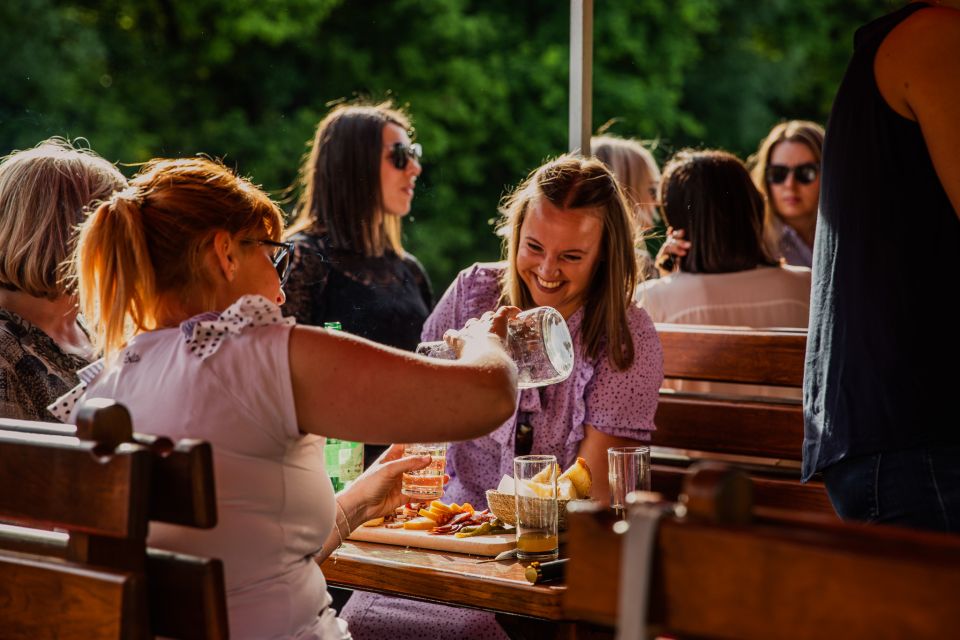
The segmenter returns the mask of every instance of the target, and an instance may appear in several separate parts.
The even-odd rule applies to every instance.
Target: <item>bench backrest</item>
[[[803,439],[803,415],[799,395],[802,384],[807,332],[800,330],[753,330],[744,328],[667,324],[658,324],[657,329],[663,346],[665,378],[696,384],[706,382],[715,386],[709,393],[681,391],[668,388],[661,390],[655,422],[658,427],[651,440],[654,446],[676,451],[693,459],[720,459],[749,467],[756,478],[756,501],[759,506],[775,509],[832,514],[833,510],[822,483],[818,479],[804,485],[798,481]],[[685,464],[655,449],[653,475],[653,488],[672,499],[680,493]],[[776,388],[792,390],[793,399],[759,394],[754,387],[748,387],[744,396],[716,390],[717,384],[762,385],[765,389]]]
[[[0,528],[0,626],[4,637],[57,637],[116,638],[164,636],[191,638],[220,638],[228,636],[222,562],[150,550],[145,545],[150,520],[203,528],[217,524],[211,447],[205,442],[170,440],[133,434],[128,413],[121,405],[100,401],[80,410],[77,426],[6,420],[0,420],[0,521],[7,524]]]
[[[801,524],[754,516],[750,522],[716,516],[730,510],[702,498],[688,501],[690,512],[684,517],[664,516],[657,532],[652,554],[648,607],[649,631],[670,636],[708,638],[753,638],[890,637],[931,638],[950,637],[960,626],[960,610],[955,603],[960,584],[960,539],[954,536],[887,527],[846,524],[821,520]],[[606,509],[575,508],[569,513],[567,589],[564,612],[571,618],[611,627],[617,625],[620,571],[646,571],[646,566],[621,567],[623,528]],[[730,502],[730,496],[713,500]]]

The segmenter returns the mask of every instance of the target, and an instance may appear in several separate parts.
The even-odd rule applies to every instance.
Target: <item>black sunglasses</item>
[[[816,180],[819,172],[819,165],[816,163],[805,163],[796,166],[778,165],[768,165],[766,175],[767,182],[774,184],[782,184],[787,180],[791,172],[793,173],[797,182],[804,185],[810,184]]]
[[[412,143],[408,145],[403,143],[397,142],[390,147],[391,159],[393,165],[399,170],[404,170],[407,166],[410,159],[414,159],[419,162],[422,157],[422,146],[418,143]]]
[[[277,242],[269,240],[263,240],[247,239],[240,242],[247,244],[267,245],[274,248],[271,257],[272,263],[276,269],[280,280],[280,286],[284,285],[289,275],[291,264],[291,257],[294,246],[294,242]]]

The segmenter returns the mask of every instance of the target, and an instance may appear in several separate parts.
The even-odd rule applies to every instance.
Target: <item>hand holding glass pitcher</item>
[[[538,387],[561,382],[567,378],[572,371],[574,363],[573,341],[566,323],[560,313],[550,307],[539,307],[521,312],[507,322],[505,344],[506,350],[518,367],[518,388]],[[459,354],[457,340],[461,332],[453,331],[447,333],[444,341],[424,342],[417,346],[417,353],[430,357],[455,360]],[[472,328],[469,323],[462,331],[468,331]]]

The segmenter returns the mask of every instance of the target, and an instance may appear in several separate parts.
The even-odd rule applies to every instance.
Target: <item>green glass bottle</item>
[[[335,492],[343,490],[361,474],[363,469],[363,443],[332,438],[328,438],[324,447],[324,462]],[[330,330],[342,330],[341,322],[325,322],[324,328]]]

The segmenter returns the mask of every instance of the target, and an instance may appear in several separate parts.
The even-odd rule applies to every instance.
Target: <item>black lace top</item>
[[[76,371],[88,365],[89,361],[79,356],[65,353],[56,342],[40,329],[11,311],[0,309],[0,417],[19,419],[59,422],[45,407],[79,383]]]
[[[329,248],[325,237],[303,232],[290,238],[295,244],[290,275],[285,287],[286,301],[283,310],[285,315],[294,316],[298,323],[319,326],[326,322],[340,321],[343,330],[379,343],[412,351],[420,340],[421,329],[433,306],[433,295],[429,278],[418,260],[409,254],[401,258],[390,251],[381,257],[368,257],[357,253]]]

